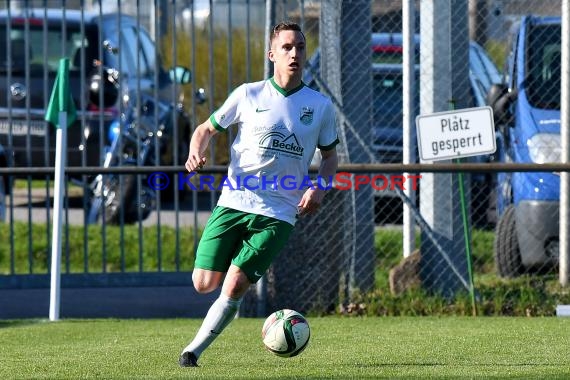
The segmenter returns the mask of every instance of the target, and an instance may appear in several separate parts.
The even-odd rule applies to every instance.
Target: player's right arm
[[[198,126],[195,130],[190,141],[189,156],[185,166],[188,171],[191,172],[201,168],[205,165],[206,161],[205,152],[209,145],[210,139],[217,133],[226,130],[229,126],[238,122],[240,115],[238,111],[239,105],[242,99],[246,98],[246,85],[241,85],[229,95],[225,102],[203,123]]]
[[[211,121],[208,118],[204,123],[200,124],[195,130],[190,141],[189,155],[185,165],[186,169],[190,172],[200,169],[205,165],[206,161],[205,151],[207,150],[211,137],[217,133],[217,131]]]

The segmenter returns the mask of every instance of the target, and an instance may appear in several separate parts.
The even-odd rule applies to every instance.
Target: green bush
[[[489,54],[489,55],[497,67],[501,71],[505,64],[508,53],[508,46],[506,42],[499,41],[495,40],[488,40],[485,46],[485,48]]]

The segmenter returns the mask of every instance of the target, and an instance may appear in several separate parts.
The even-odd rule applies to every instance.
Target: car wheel
[[[506,208],[497,225],[494,244],[495,250],[495,260],[496,266],[499,276],[507,278],[517,277],[523,273],[523,268],[518,240],[516,233],[515,218],[515,206],[511,204]]]
[[[140,220],[146,219],[151,212],[153,207],[152,202],[154,195],[151,189],[143,185],[138,186],[140,194],[140,205],[137,195],[137,175],[130,174],[124,175],[121,182],[119,176],[113,175],[107,178],[104,187],[105,202],[104,207],[105,219],[106,223],[117,225],[122,221],[129,224],[139,221],[139,209],[140,211]],[[121,221],[121,211],[123,219]]]

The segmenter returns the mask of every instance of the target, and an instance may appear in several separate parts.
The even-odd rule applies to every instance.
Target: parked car
[[[54,166],[55,154],[55,130],[43,120],[61,57],[70,58],[69,82],[73,99],[78,110],[78,120],[68,128],[67,165],[71,167],[119,165],[181,165],[187,157],[187,143],[190,133],[190,119],[177,99],[173,99],[173,82],[188,83],[191,74],[186,68],[177,67],[168,72],[162,66],[161,59],[149,34],[133,17],[125,14],[103,14],[70,10],[21,9],[12,12],[9,20],[7,10],[0,11],[0,40],[9,44],[0,50],[0,140],[16,167],[39,167]],[[82,185],[91,198],[100,197],[109,223],[132,222],[149,214],[153,195],[152,190],[144,186],[146,181],[136,181],[135,177],[124,177],[125,181],[109,180],[101,187],[101,177],[88,173],[70,178]],[[142,160],[136,156],[141,147],[146,147],[153,146]],[[176,151],[178,155],[178,163],[173,159]],[[116,157],[108,157],[111,150]],[[127,189],[121,182],[129,184]],[[118,139],[119,144],[112,149]]]
[[[401,33],[373,33],[371,37],[373,88],[373,116],[374,126],[372,147],[379,163],[401,163],[403,158],[403,69],[402,65],[403,39]],[[469,47],[469,66],[470,96],[469,107],[485,106],[487,93],[493,84],[501,81],[500,72],[482,47],[471,40]],[[488,198],[489,188],[493,182],[488,174],[472,174],[472,221],[484,225],[494,223],[493,212],[489,210]],[[391,220],[401,216],[400,200],[392,193],[385,192],[376,195],[376,216]],[[309,60],[302,80],[311,88],[320,89],[314,75],[319,75],[320,65],[320,52],[318,49]],[[419,49],[421,37],[416,33],[414,60],[416,81],[419,81],[420,59]],[[419,115],[419,85],[416,85],[414,97],[414,114]],[[479,162],[488,161],[487,155],[470,158]],[[411,140],[415,143],[415,138]]]
[[[495,123],[497,127],[497,158],[500,162],[535,163],[561,162],[560,124],[561,58],[561,17],[547,17],[525,16],[513,30],[511,47],[506,64],[503,83],[492,87],[488,95],[489,101],[493,108]],[[496,179],[497,209],[500,218],[496,227],[495,258],[498,274],[504,277],[513,277],[535,269],[553,268],[558,264],[559,214],[560,179],[556,172],[515,172],[511,173],[498,173]]]

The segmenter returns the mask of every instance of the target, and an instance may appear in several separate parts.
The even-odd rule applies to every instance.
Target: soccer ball
[[[283,309],[274,312],[265,320],[262,330],[262,336],[263,342],[267,350],[280,357],[292,357],[298,355],[305,349],[308,344],[310,336],[310,330],[309,325],[304,316],[293,310],[287,309]]]

